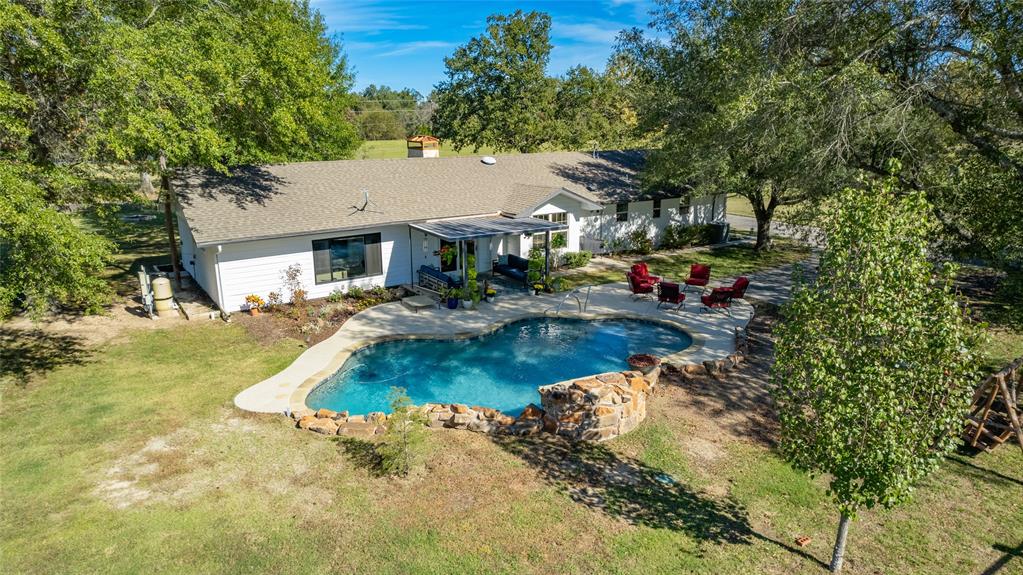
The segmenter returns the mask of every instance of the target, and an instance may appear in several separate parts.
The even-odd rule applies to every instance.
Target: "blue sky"
[[[645,27],[649,20],[648,13],[654,6],[653,0],[571,0],[540,2],[449,0],[440,1],[356,0],[312,0],[311,4],[322,14],[332,34],[338,33],[356,75],[356,90],[371,84],[383,84],[397,89],[408,87],[418,90],[425,96],[444,78],[444,59],[458,46],[483,32],[487,15],[495,13],[510,13],[517,9],[544,11],[552,17],[551,38],[553,46],[549,70],[550,74],[561,74],[574,65],[581,64],[602,70],[611,51],[618,31],[631,26]]]

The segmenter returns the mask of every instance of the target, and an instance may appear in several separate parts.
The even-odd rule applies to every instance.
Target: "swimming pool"
[[[306,399],[306,405],[313,409],[324,408],[356,414],[390,410],[386,399],[391,387],[404,387],[414,404],[433,403],[458,403],[491,407],[515,416],[530,403],[539,403],[538,386],[588,375],[627,369],[626,357],[636,353],[648,353],[662,357],[682,350],[692,345],[692,338],[683,331],[658,323],[632,319],[586,320],[559,318],[533,318],[513,322],[485,335],[466,339],[422,340],[397,340],[371,345],[353,353],[339,371],[314,388]]]

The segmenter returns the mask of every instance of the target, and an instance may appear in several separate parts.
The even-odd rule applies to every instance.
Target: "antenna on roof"
[[[348,214],[353,215],[358,212],[381,213],[381,212],[374,210],[367,210],[367,208],[371,203],[375,208],[377,205],[369,199],[369,192],[365,189],[360,190],[363,194],[363,203],[361,207],[355,205],[349,206],[353,211]]]

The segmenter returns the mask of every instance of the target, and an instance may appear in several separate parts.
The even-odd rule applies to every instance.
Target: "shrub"
[[[382,470],[388,474],[406,476],[422,457],[422,448],[425,438],[425,417],[412,404],[404,388],[392,387],[389,396],[392,413],[387,422],[385,434],[377,452],[381,459]]]
[[[367,292],[371,297],[379,299],[389,299],[391,294],[387,288],[378,285],[370,288]]]
[[[278,292],[270,292],[268,295],[266,306],[269,311],[277,311],[283,303],[282,295]]]
[[[670,224],[664,230],[660,243],[661,247],[669,249],[677,249],[687,247],[691,242],[690,232],[688,230],[690,226],[685,226],[681,224]]]
[[[567,247],[567,234],[565,233],[552,234],[550,247],[553,249],[561,249]]]
[[[650,254],[653,250],[653,240],[647,232],[646,230],[635,230],[629,234],[628,238],[631,248],[635,253],[643,255]]]
[[[297,306],[304,305],[306,297],[306,293],[301,280],[302,274],[302,268],[300,264],[293,264],[282,271],[281,275],[284,289],[291,295],[291,303]]]
[[[588,251],[580,251],[578,252],[569,252],[564,255],[564,265],[569,268],[574,268],[583,267],[589,263],[592,258],[592,253]]]
[[[326,298],[328,302],[335,303],[341,303],[344,299],[344,292],[338,288],[334,288],[330,294]]]
[[[361,286],[353,285],[348,288],[347,297],[354,299],[362,299],[365,295],[365,291]]]

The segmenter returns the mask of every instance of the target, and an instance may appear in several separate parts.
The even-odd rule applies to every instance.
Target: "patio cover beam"
[[[556,223],[534,218],[481,217],[433,221],[408,224],[412,228],[448,241],[456,241],[504,235],[515,235],[553,232],[567,230],[568,226],[562,223]]]

